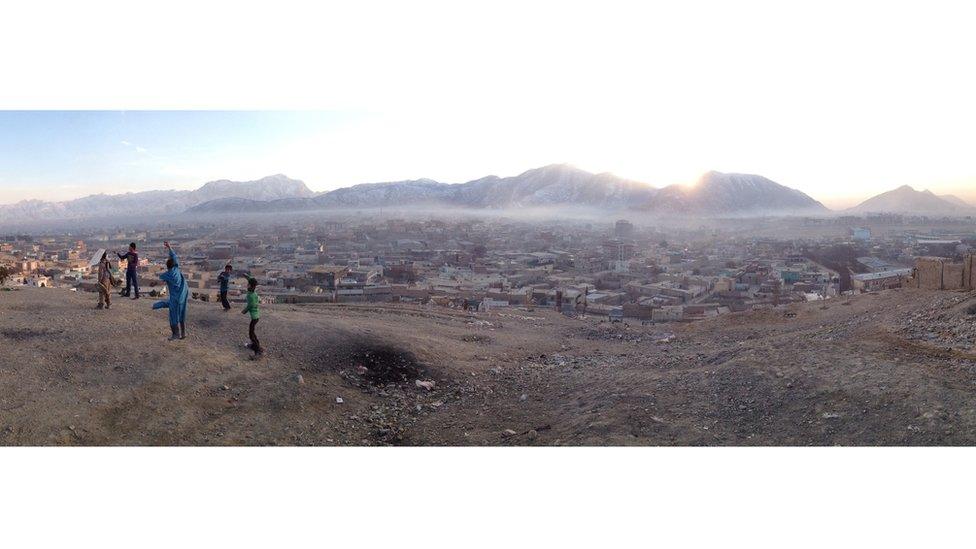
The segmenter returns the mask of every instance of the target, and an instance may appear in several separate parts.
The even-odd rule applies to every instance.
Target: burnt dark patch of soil
[[[361,377],[375,384],[407,382],[413,381],[421,377],[425,370],[412,352],[386,345],[366,346],[358,348],[351,353],[349,358],[357,372]]]
[[[374,385],[384,385],[392,383],[411,383],[415,380],[429,376],[430,372],[411,351],[387,343],[369,340],[361,340],[352,343],[344,349],[329,349],[312,369],[316,371],[338,370],[350,376]]]
[[[193,320],[192,323],[195,327],[204,328],[212,328],[217,326],[222,323],[220,321],[212,318],[208,318],[198,318]]]

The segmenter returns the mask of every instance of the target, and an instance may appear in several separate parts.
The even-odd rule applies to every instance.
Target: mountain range
[[[606,173],[594,174],[563,163],[529,170],[512,177],[489,176],[463,183],[451,184],[428,179],[361,184],[321,193],[312,192],[303,182],[280,174],[244,182],[225,180],[212,181],[195,190],[151,191],[111,195],[100,194],[63,202],[28,200],[9,205],[0,205],[0,221],[20,222],[170,215],[300,212],[317,210],[416,207],[456,207],[474,209],[547,208],[582,208],[655,213],[662,215],[808,215],[827,214],[830,210],[803,192],[782,185],[760,175],[708,172],[691,186],[673,185],[661,188]],[[855,214],[874,213],[908,213],[932,215],[974,215],[976,208],[951,195],[940,196],[904,186],[869,199],[846,212]]]
[[[908,185],[904,185],[893,190],[882,193],[866,200],[848,211],[852,213],[862,214],[875,213],[891,213],[925,215],[971,215],[976,214],[976,208],[959,198],[952,195],[939,196],[928,190],[919,191]]]
[[[459,184],[447,184],[428,179],[354,185],[300,200],[288,199],[261,201],[237,198],[216,199],[191,208],[188,213],[273,212],[326,209],[419,206],[443,206],[486,209],[568,207],[692,214],[807,213],[827,212],[823,205],[801,192],[756,175],[708,172],[692,187],[673,185],[661,189],[606,173],[595,174],[564,164],[556,164],[530,170],[513,177],[490,176]]]
[[[57,219],[80,219],[127,216],[147,216],[183,213],[188,209],[206,202],[231,197],[260,201],[271,201],[284,198],[308,198],[316,195],[303,182],[278,174],[253,181],[237,182],[226,180],[211,181],[195,190],[167,190],[91,195],[70,201],[52,202],[37,200],[27,200],[8,205],[0,205],[0,220],[16,222]]]

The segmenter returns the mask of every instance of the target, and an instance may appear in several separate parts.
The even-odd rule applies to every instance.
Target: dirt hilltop
[[[152,301],[116,299],[110,312],[94,310],[96,296],[62,290],[26,288],[0,292],[0,445],[951,445],[976,443],[976,293],[899,290],[732,315],[690,324],[628,325],[567,318],[548,310],[501,310],[473,315],[457,311],[391,304],[265,305],[258,332],[268,351],[264,360],[251,361],[245,348],[247,321],[238,308],[224,314],[216,304],[190,303],[187,341],[169,342],[166,312],[150,311]]]

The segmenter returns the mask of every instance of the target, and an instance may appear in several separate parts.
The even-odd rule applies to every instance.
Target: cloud
[[[147,154],[148,150],[141,146],[135,144],[126,140],[119,141],[123,146],[127,147],[132,148],[138,153],[143,154]]]

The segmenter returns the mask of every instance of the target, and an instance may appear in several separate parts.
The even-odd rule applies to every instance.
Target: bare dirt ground
[[[151,300],[117,300],[110,311],[94,310],[95,295],[52,289],[0,291],[0,445],[968,445],[976,442],[976,315],[968,314],[976,294],[900,290],[733,315],[690,324],[628,325],[567,318],[547,310],[499,310],[479,315],[416,306],[376,304],[265,306],[257,332],[269,350],[261,361],[251,361],[245,344],[248,321],[237,308],[226,314],[215,304],[192,302],[188,311],[188,340],[170,343],[165,311],[150,311]]]

